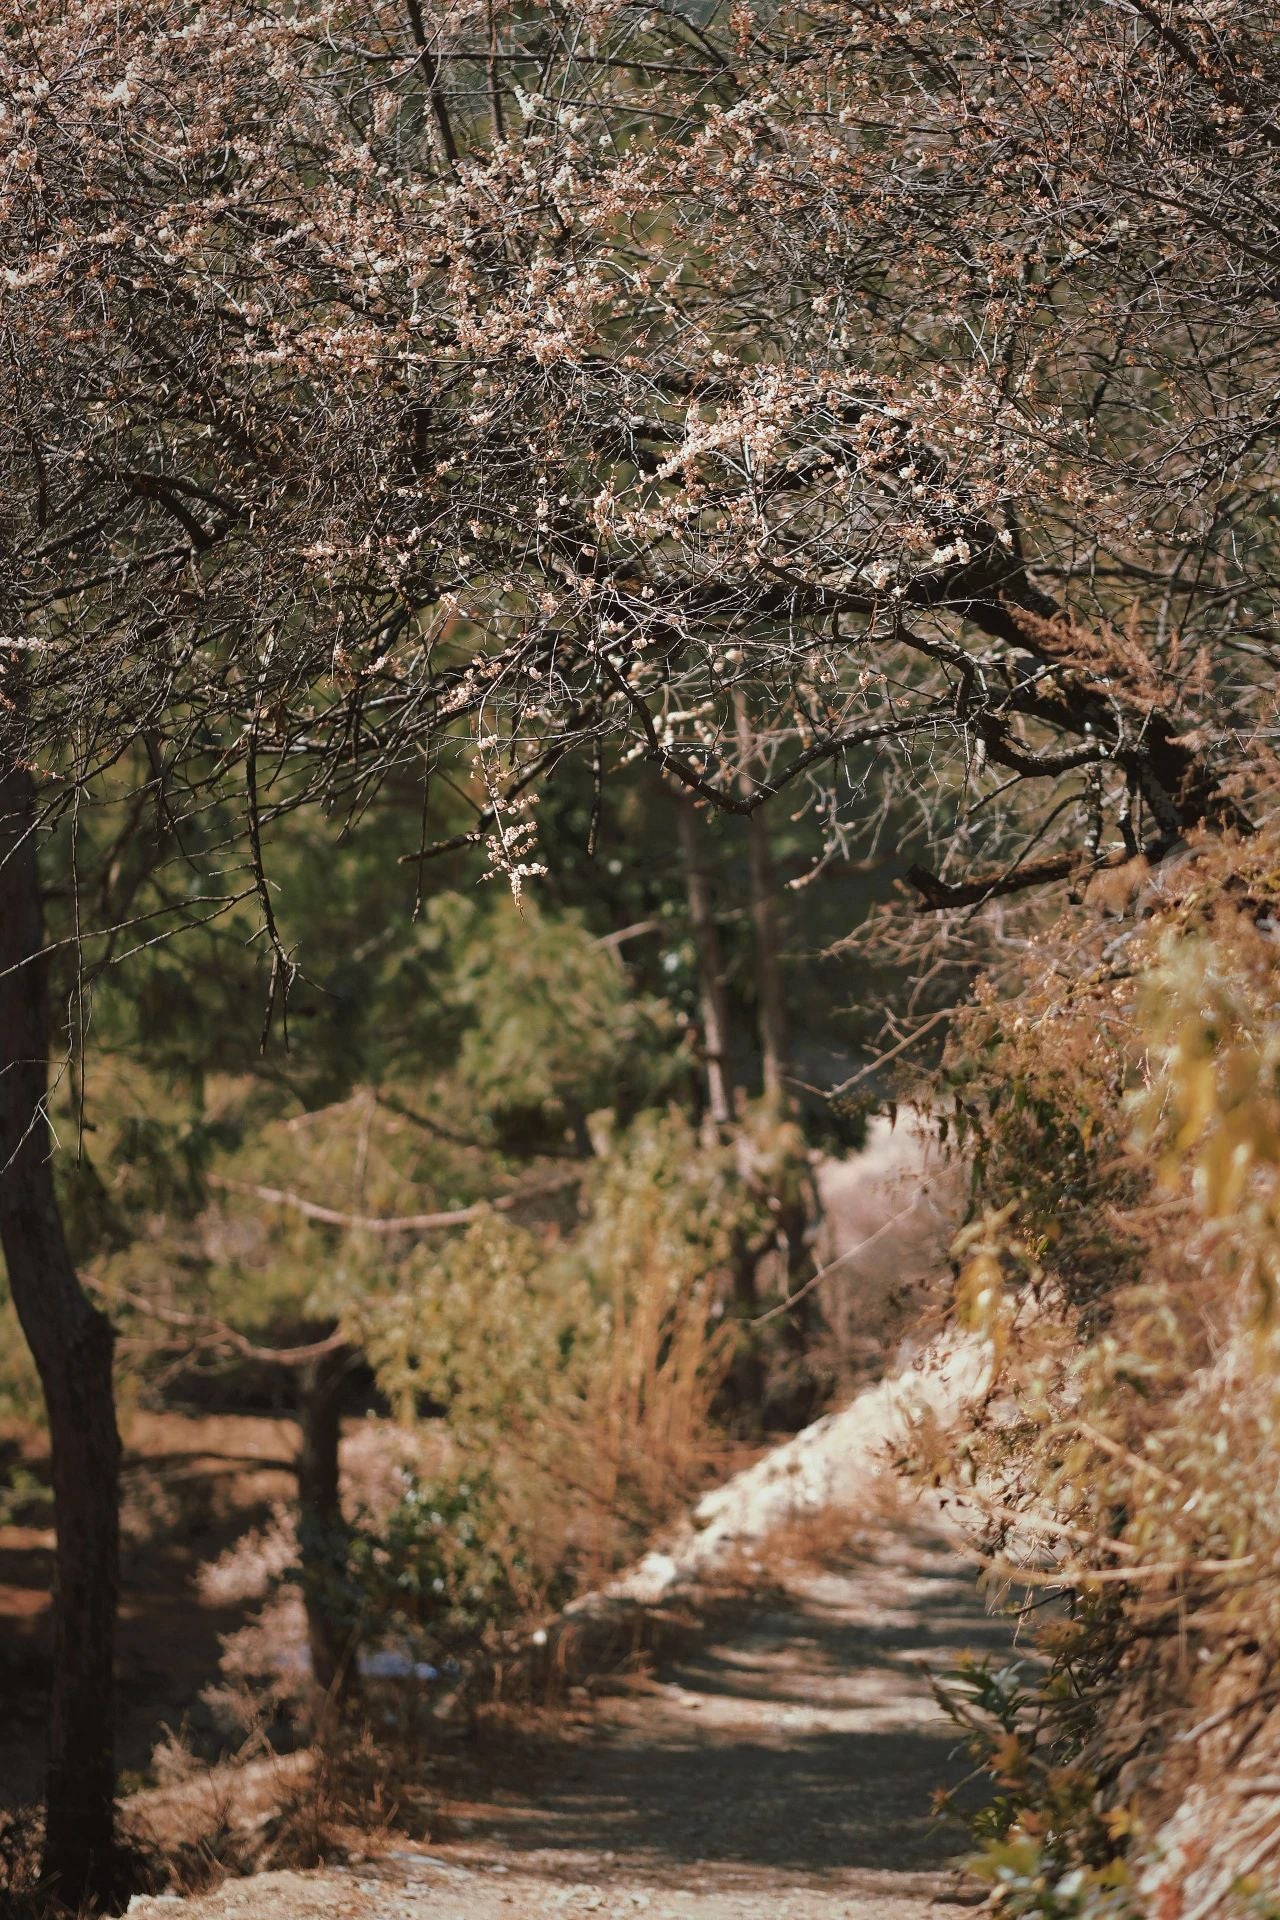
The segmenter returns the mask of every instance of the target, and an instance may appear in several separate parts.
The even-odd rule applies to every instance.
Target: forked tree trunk
[[[319,1695],[332,1702],[349,1690],[351,1681],[351,1627],[339,1603],[346,1558],[347,1536],[341,1507],[339,1470],[343,1384],[351,1362],[350,1350],[341,1345],[307,1363],[299,1381],[298,1410],[301,1443],[298,1459],[299,1542],[303,1593],[313,1678]]]
[[[694,940],[710,1119],[717,1129],[727,1128],[732,1118],[732,1089],[728,1057],[728,1018],[720,944],[702,850],[696,806],[689,794],[674,794],[691,927]]]
[[[788,1052],[786,1004],[781,962],[781,945],[777,883],[764,807],[747,816],[750,901],[754,940],[759,1036],[762,1058],[763,1093],[768,1104],[780,1113],[786,1107]],[[751,770],[756,757],[756,742],[745,693],[738,688],[733,698],[741,765],[740,786],[748,796],[756,790]]]
[[[56,1528],[52,1690],[47,1759],[47,1799],[44,1868],[60,1899],[75,1907],[83,1895],[105,1890],[112,1874],[114,1794],[114,1644],[118,1589],[118,1496],[119,1444],[114,1413],[111,1326],[82,1291],[67,1245],[54,1186],[47,1119],[49,1015],[33,777],[26,768],[10,768],[0,779],[0,1234],[14,1306],[39,1371],[49,1426]]]

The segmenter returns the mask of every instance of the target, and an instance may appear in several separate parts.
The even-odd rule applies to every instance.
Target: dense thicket
[[[15,559],[4,624],[23,654],[25,693],[7,721],[89,772],[146,732],[175,819],[200,802],[176,794],[234,770],[247,815],[310,795],[357,803],[392,768],[418,778],[466,723],[497,859],[519,868],[527,836],[515,799],[565,747],[613,740],[730,807],[801,779],[833,835],[868,748],[904,755],[921,785],[969,784],[977,840],[996,840],[1001,787],[1047,783],[1029,838],[1089,859],[1115,836],[1162,845],[1199,820],[1236,817],[1223,781],[1258,716],[1251,689],[1270,658],[1274,555],[1268,494],[1275,399],[1275,41],[1261,9],[1197,7],[1173,24],[1144,5],[978,9],[953,0],[926,8],[459,8],[59,7],[5,36],[9,245],[4,465]],[[770,746],[745,796],[720,770],[736,753],[727,689],[756,682]]]
[[[972,1700],[985,1709],[1000,1800],[985,1818],[988,1869],[1013,1913],[1200,1914],[1268,1911],[1277,1836],[1273,1787],[1279,1727],[1275,1706],[1278,1224],[1276,840],[1274,824],[1245,844],[1203,842],[1143,892],[1125,918],[1075,915],[1035,935],[997,991],[993,981],[952,1038],[948,1067],[957,1119],[973,1153],[981,1205],[959,1248],[959,1312],[996,1341],[996,1388],[977,1419],[967,1462],[968,1497],[989,1517],[993,1578],[1059,1601],[1038,1635],[1046,1665],[971,1675]]]

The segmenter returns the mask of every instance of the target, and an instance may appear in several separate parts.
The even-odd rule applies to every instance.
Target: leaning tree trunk
[[[341,1507],[339,1468],[343,1384],[351,1362],[350,1349],[339,1345],[308,1362],[299,1379],[298,1410],[301,1443],[298,1459],[298,1519],[302,1585],[313,1679],[321,1701],[337,1701],[351,1686],[352,1632],[340,1602],[346,1563],[348,1539]]]
[[[118,1588],[118,1437],[114,1412],[111,1325],[83,1293],[70,1255],[54,1188],[47,1118],[49,1014],[33,775],[24,767],[12,767],[0,780],[0,1233],[13,1303],[39,1372],[49,1426],[56,1528],[53,1670],[48,1749],[44,1872],[68,1905],[106,1888],[112,1867],[114,1795],[114,1643]]]
[[[782,968],[777,883],[764,807],[747,815],[750,903],[754,938],[759,1034],[762,1058],[763,1091],[768,1104],[780,1113],[787,1105],[786,1076],[788,1057],[787,1018]],[[740,784],[745,795],[757,791],[751,770],[756,757],[756,742],[744,691],[737,689],[733,700],[741,761]]]
[[[719,939],[700,841],[696,807],[691,797],[683,793],[674,795],[690,919],[695,950],[710,1121],[719,1130],[729,1126],[732,1116],[732,1090],[728,1057],[728,1016]]]

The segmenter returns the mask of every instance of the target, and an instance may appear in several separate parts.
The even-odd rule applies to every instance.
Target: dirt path
[[[837,1920],[923,1920],[965,1897],[961,1879],[949,1865],[960,1836],[930,1817],[933,1792],[958,1778],[954,1730],[934,1703],[920,1663],[944,1671],[964,1649],[997,1650],[1008,1642],[1005,1628],[984,1615],[970,1575],[938,1522],[919,1507],[875,1524],[851,1562],[837,1571],[792,1571],[784,1588],[713,1627],[633,1692],[602,1701],[588,1729],[564,1741],[528,1794],[513,1787],[462,1813],[459,1838],[424,1853],[401,1847],[374,1863],[316,1875],[274,1874],[230,1885],[192,1907],[203,1918],[251,1914],[255,1920],[412,1920],[481,1920],[649,1914],[653,1920]],[[136,1911],[157,1917],[173,1907],[140,1901]]]
[[[934,1794],[963,1776],[953,1727],[934,1702],[924,1668],[945,1673],[964,1651],[1003,1651],[1008,1627],[985,1616],[972,1574],[935,1509],[901,1500],[888,1459],[905,1425],[928,1419],[946,1428],[984,1387],[989,1360],[979,1342],[943,1342],[705,1498],[683,1530],[609,1590],[657,1605],[756,1568],[774,1585],[751,1602],[723,1610],[664,1667],[599,1702],[584,1724],[565,1724],[502,1770],[507,1783],[481,1803],[451,1808],[450,1839],[425,1849],[397,1843],[372,1862],[313,1874],[272,1873],[232,1883],[182,1909],[167,1901],[137,1901],[133,1913],[154,1920],[447,1920],[618,1920],[641,1914],[666,1920],[930,1920],[965,1899],[965,1883],[951,1864],[964,1836],[932,1817]],[[935,1197],[923,1134],[881,1129],[859,1161],[829,1170],[830,1257],[850,1262],[863,1245],[877,1252],[846,1288],[877,1354],[891,1348],[919,1277],[937,1269],[943,1203]],[[848,1545],[837,1565],[785,1552],[787,1538],[814,1546],[817,1535]]]

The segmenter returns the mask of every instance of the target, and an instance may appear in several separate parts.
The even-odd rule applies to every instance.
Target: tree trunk
[[[107,1888],[113,1869],[114,1757],[114,1645],[118,1587],[118,1441],[113,1401],[112,1329],[80,1287],[65,1236],[54,1186],[47,1119],[49,1013],[33,777],[17,766],[0,778],[0,1235],[15,1309],[39,1371],[50,1435],[56,1532],[53,1608],[53,1675],[47,1761],[47,1798],[44,1870],[60,1898],[72,1905]]]
[[[767,1374],[759,1327],[760,1303],[757,1275],[758,1252],[747,1245],[736,1247],[732,1265],[732,1307],[736,1323],[736,1340],[726,1383],[726,1393],[738,1432],[743,1435],[756,1434],[759,1430],[767,1393]]]
[[[779,1368],[779,1399],[774,1413],[780,1424],[796,1432],[816,1418],[833,1385],[828,1368],[815,1366],[814,1351],[827,1329],[823,1308],[813,1281],[817,1268],[814,1247],[818,1209],[816,1187],[807,1179],[785,1198],[776,1215],[777,1243],[783,1298],[791,1303],[780,1317],[779,1340],[785,1357]]]
[[[340,1602],[346,1565],[347,1537],[340,1501],[339,1459],[343,1385],[351,1360],[350,1349],[340,1345],[307,1363],[299,1382],[298,1414],[301,1442],[298,1461],[299,1539],[303,1592],[313,1676],[318,1693],[331,1701],[347,1692],[351,1681],[352,1633]]]
[[[689,911],[695,949],[710,1119],[717,1129],[725,1129],[732,1120],[732,1087],[728,1057],[728,1018],[720,946],[699,834],[699,823],[694,802],[686,792],[674,795]]]
[[[777,883],[764,808],[747,815],[750,900],[754,939],[759,1033],[762,1057],[763,1090],[767,1103],[780,1112],[787,1104],[786,1079],[788,1048],[785,993],[782,975]],[[756,757],[756,742],[745,694],[739,687],[733,697],[740,755],[740,788],[746,796],[757,791],[751,769]]]

